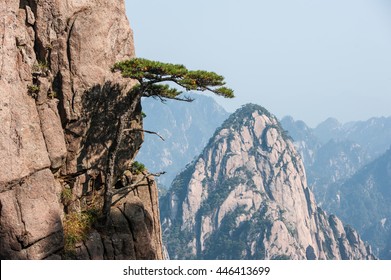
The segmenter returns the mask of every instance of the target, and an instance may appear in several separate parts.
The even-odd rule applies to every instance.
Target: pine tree
[[[136,188],[142,181],[150,176],[164,174],[164,172],[156,174],[145,173],[141,180],[126,187],[122,190],[115,190],[114,187],[116,182],[115,173],[115,165],[118,152],[126,133],[132,130],[127,127],[132,113],[140,102],[141,97],[151,97],[160,99],[162,101],[169,99],[191,102],[192,98],[180,96],[183,92],[176,88],[182,88],[186,91],[196,91],[201,92],[208,91],[226,98],[233,98],[234,94],[233,90],[224,86],[225,84],[223,77],[215,73],[201,70],[193,71],[188,70],[184,65],[165,63],[139,58],[132,59],[116,63],[111,70],[114,72],[120,71],[123,77],[133,79],[138,81],[138,85],[134,86],[129,93],[132,97],[132,101],[127,112],[119,117],[118,122],[117,132],[109,151],[106,175],[104,204],[103,208],[103,212],[106,224],[109,220],[110,209],[113,203],[113,197],[116,193]]]
[[[179,64],[164,63],[140,58],[136,58],[114,64],[112,71],[120,71],[123,77],[137,80],[140,83],[132,90],[134,94],[139,94],[145,97],[156,97],[162,99],[174,99],[184,101],[192,101],[192,99],[187,97],[179,97],[183,92],[170,85],[176,85],[188,91],[209,91],[221,96],[228,98],[234,98],[233,90],[225,87],[224,77],[215,73],[201,70],[191,71],[184,66]]]

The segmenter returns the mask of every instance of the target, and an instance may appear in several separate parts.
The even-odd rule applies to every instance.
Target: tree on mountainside
[[[137,80],[140,84],[133,88],[131,94],[140,95],[144,97],[156,97],[162,99],[172,99],[184,101],[192,101],[192,99],[179,97],[182,92],[166,83],[171,83],[180,87],[188,91],[209,91],[221,96],[228,98],[234,98],[233,90],[225,87],[224,77],[215,73],[201,70],[193,71],[188,70],[184,65],[165,63],[139,58],[130,60],[116,63],[112,70],[115,71],[120,71],[123,77]]]
[[[113,197],[119,191],[115,189],[116,180],[115,171],[115,166],[117,155],[125,133],[134,131],[128,127],[132,113],[140,103],[142,97],[150,97],[157,98],[163,101],[170,99],[189,102],[193,101],[193,98],[180,96],[183,92],[178,89],[178,87],[187,91],[196,91],[201,92],[208,91],[220,96],[227,98],[233,98],[234,94],[233,90],[224,86],[225,84],[224,77],[215,73],[201,70],[188,70],[185,66],[178,64],[173,64],[154,61],[141,58],[136,58],[116,63],[112,68],[112,72],[120,72],[122,77],[137,80],[138,84],[131,89],[129,93],[132,98],[131,104],[128,104],[128,109],[125,114],[120,116],[118,122],[117,132],[109,151],[106,175],[104,204],[103,209],[103,214],[107,221],[110,213]],[[123,187],[128,190],[136,188],[138,183]],[[144,179],[154,175],[161,175],[146,173],[143,178]]]

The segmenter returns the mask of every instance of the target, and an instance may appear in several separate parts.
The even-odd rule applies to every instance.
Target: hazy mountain
[[[209,139],[217,127],[228,117],[228,113],[220,106],[215,102],[213,98],[201,95],[195,95],[195,99],[192,103],[168,100],[164,105],[159,100],[149,99],[143,100],[143,112],[147,115],[144,119],[144,129],[159,133],[165,140],[164,142],[155,135],[145,134],[145,139],[142,148],[137,156],[137,160],[145,164],[149,170],[155,172],[166,171],[167,173],[158,179],[159,185],[169,186],[174,177],[183,169],[185,165],[198,155]]]
[[[371,159],[374,159],[382,154],[387,150],[391,143],[391,117],[377,117],[364,121],[350,122],[342,125],[337,120],[330,118],[318,125],[314,130],[314,135],[321,141],[325,143],[332,139],[342,141],[347,140],[358,144],[367,152]]]
[[[303,163],[292,142],[273,115],[260,106],[249,104],[233,113],[215,133],[201,154],[176,177],[170,190],[161,200],[161,218],[163,229],[163,235],[170,257],[176,259],[367,259],[373,258],[369,248],[364,244],[355,230],[346,226],[335,216],[329,216],[317,206],[313,195],[307,184]]]
[[[342,184],[345,180],[349,178],[359,169],[386,151],[391,143],[391,117],[387,118],[372,118],[366,121],[351,122],[346,124],[341,124],[335,118],[330,118],[318,125],[315,129],[311,129],[301,121],[296,121],[289,117],[282,118],[281,124],[293,138],[295,145],[302,156],[306,167],[308,182],[314,192],[318,202],[323,205],[325,201],[326,190],[332,185]]]
[[[334,119],[328,119],[313,130],[290,118],[284,118],[282,123],[295,140],[295,144],[304,155],[311,153],[312,158],[304,157],[309,184],[312,188],[318,201],[329,213],[335,213],[345,222],[353,225],[362,236],[364,240],[369,241],[378,254],[380,258],[391,259],[391,239],[390,214],[391,170],[390,150],[378,158],[379,154],[384,153],[391,144],[391,118],[372,118],[367,121],[353,122],[342,125]]]
[[[314,133],[312,128],[308,127],[304,122],[300,120],[296,121],[290,116],[285,116],[281,121],[281,125],[287,132],[291,136],[294,141],[294,144],[297,150],[300,154],[305,164],[313,164],[315,158],[315,154],[320,147],[321,146],[321,142],[318,138]]]
[[[325,194],[331,184],[341,184],[348,178],[354,174],[360,168],[369,161],[369,156],[360,145],[347,140],[343,141],[337,141],[333,139],[321,146],[316,152],[313,163],[306,166],[308,181],[314,192],[318,202],[322,204],[327,203],[325,196]],[[330,210],[327,207],[326,210]]]
[[[343,126],[337,119],[333,118],[330,117],[321,123],[314,129],[313,128],[313,133],[321,143],[326,143],[332,139],[336,140],[342,138],[340,137],[345,136],[342,131],[343,131]]]
[[[341,185],[331,185],[327,193],[327,205],[325,205],[344,220],[355,227],[362,234],[363,238],[371,243],[374,249],[378,250],[379,256],[385,259],[391,259],[391,148],[385,154],[362,168],[353,176]]]

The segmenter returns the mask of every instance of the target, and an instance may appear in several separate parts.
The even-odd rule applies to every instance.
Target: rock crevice
[[[114,0],[75,1],[1,0],[0,23],[0,192],[0,258],[5,259],[57,259],[61,258],[92,259],[113,259],[162,258],[159,216],[156,184],[152,181],[145,182],[148,187],[138,192],[130,192],[111,209],[110,225],[103,229],[95,219],[93,223],[85,225],[85,231],[80,238],[72,242],[71,252],[66,252],[71,238],[65,230],[70,217],[94,217],[96,210],[100,210],[106,176],[108,151],[113,142],[120,117],[125,113],[129,115],[129,126],[138,132],[126,134],[121,144],[115,164],[115,178],[120,178],[121,174],[129,168],[143,141],[141,109],[140,100],[133,100],[129,93],[134,83],[111,71],[111,66],[118,61],[134,57],[133,34],[125,15],[124,1]],[[136,232],[116,216],[116,208],[133,209],[130,205],[140,205],[140,216],[126,216],[133,225],[140,221],[142,225]],[[140,240],[139,244],[133,244],[133,239]],[[136,104],[135,108],[129,108],[130,103]]]

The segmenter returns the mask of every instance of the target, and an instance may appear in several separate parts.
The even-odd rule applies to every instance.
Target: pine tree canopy
[[[224,77],[215,73],[201,70],[193,71],[188,70],[185,66],[178,64],[173,64],[154,61],[141,58],[132,59],[116,63],[112,69],[114,71],[120,71],[123,77],[137,80],[140,84],[132,89],[145,97],[157,97],[163,99],[175,99],[185,101],[192,101],[192,99],[179,97],[182,92],[169,84],[175,84],[188,91],[209,91],[226,98],[233,98],[234,94],[233,90],[224,86],[225,84]]]

